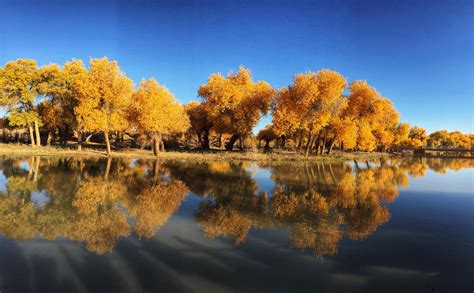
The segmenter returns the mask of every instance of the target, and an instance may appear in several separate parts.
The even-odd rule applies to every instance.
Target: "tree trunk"
[[[51,145],[52,135],[51,136],[51,131],[48,131],[48,137],[47,135],[46,145],[49,146]]]
[[[320,154],[323,155],[325,150],[327,141],[326,137],[325,136],[322,142],[321,151],[320,149]]]
[[[120,140],[120,138],[119,140],[120,135],[118,131],[115,133],[115,141],[114,139],[115,148],[118,149]]]
[[[305,157],[308,157],[310,148],[313,142],[313,138],[311,134],[309,134],[308,139],[306,144],[305,153]]]
[[[335,139],[332,139],[330,142],[329,147],[327,152],[328,156],[331,152],[333,148],[335,141]]]
[[[196,133],[196,134],[198,138],[198,142],[201,147],[203,147],[203,141],[201,133]]]
[[[264,152],[265,151],[269,151],[270,149],[270,145],[269,147],[270,141],[271,140],[265,140]]]
[[[34,124],[36,136],[36,142],[37,146],[41,146],[41,140],[40,135],[38,122],[36,121],[35,120]]]
[[[30,125],[28,126],[29,130],[31,145],[33,147],[37,146],[36,145],[33,131],[33,127]]]
[[[59,126],[58,128],[59,140],[59,144],[62,148],[63,144],[63,132],[61,128]]]
[[[165,152],[165,148],[163,139],[162,138],[162,134],[160,133],[158,134],[159,142],[160,150],[163,152]]]
[[[316,155],[320,154],[319,153],[320,146],[321,144],[321,140],[319,136],[316,140],[316,149],[315,147],[316,151]]]
[[[104,137],[106,145],[107,155],[110,156],[111,154],[111,147],[110,143],[109,134],[107,131],[104,131]]]
[[[286,144],[286,136],[282,135],[281,138],[281,146],[280,144],[281,149],[284,149]]]
[[[300,130],[299,139],[298,146],[297,146],[299,151],[301,151],[303,144],[304,141],[303,130]]]
[[[89,143],[92,136],[93,136],[93,132],[92,134],[88,135],[86,138],[85,142],[88,143]]]
[[[232,151],[233,149],[233,147],[235,143],[239,138],[239,135],[235,134],[233,134],[230,140],[225,146],[226,150],[228,151]]]
[[[77,145],[77,149],[79,152],[82,151],[82,135],[83,137],[82,131],[78,131],[78,136],[77,141],[78,139]]]
[[[218,145],[219,149],[221,149],[223,144],[222,139],[222,134],[219,134],[218,137]]]
[[[160,141],[160,137],[158,133],[156,133],[153,138],[153,144],[152,148],[153,150],[153,154],[156,156],[158,156],[160,152],[160,147],[161,143]]]
[[[244,139],[245,138],[241,137],[239,139],[239,147],[240,151],[243,151],[244,149]]]
[[[203,139],[202,148],[208,150],[210,149],[209,136],[209,130],[204,130],[203,137]]]

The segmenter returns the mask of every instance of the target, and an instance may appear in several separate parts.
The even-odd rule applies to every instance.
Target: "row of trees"
[[[21,59],[8,63],[0,71],[0,106],[6,107],[9,111],[8,122],[11,126],[25,127],[29,129],[31,145],[36,146],[41,145],[40,127],[47,131],[49,141],[52,134],[58,132],[62,144],[67,140],[68,133],[74,133],[77,139],[79,149],[81,149],[84,133],[103,132],[108,155],[111,153],[110,134],[130,131],[137,134],[143,134],[154,140],[153,149],[156,155],[159,151],[160,139],[162,134],[185,131],[189,128],[189,120],[183,108],[171,93],[154,79],[143,80],[135,91],[133,83],[120,69],[117,62],[104,59],[90,59],[90,69],[86,68],[81,60],[73,60],[60,67],[54,64],[38,68],[35,61]]]
[[[419,147],[424,146],[428,143],[432,146],[444,146],[464,148],[470,148],[474,136],[463,134],[459,131],[449,134],[445,131],[438,131],[429,136],[424,129],[417,127],[410,128],[409,123],[399,123],[399,114],[390,100],[384,97],[364,81],[356,81],[348,86],[349,94],[344,94],[347,88],[346,79],[337,72],[328,70],[322,70],[316,73],[311,72],[296,75],[291,85],[280,90],[275,99],[273,109],[273,122],[257,134],[258,141],[265,140],[267,148],[270,141],[281,139],[284,145],[286,138],[291,138],[300,150],[304,145],[306,156],[310,150],[314,150],[318,154],[323,154],[326,148],[328,154],[337,143],[342,148],[369,151],[378,150],[382,151],[398,146]]]
[[[402,123],[397,126],[398,139],[396,143],[391,144],[391,149],[397,149],[401,147],[414,148],[426,147],[437,148],[443,148],[470,149],[474,143],[474,135],[470,134],[464,134],[459,131],[449,132],[445,130],[436,131],[428,135],[425,129],[415,126],[410,128],[409,123]],[[283,140],[281,136],[278,136],[274,129],[274,124],[269,124],[263,129],[259,131],[256,138],[260,146],[263,140],[264,144],[264,148],[268,149],[271,145],[275,147],[280,146]],[[338,141],[335,140],[330,142],[326,153],[330,153],[332,146]],[[338,143],[340,147],[344,147],[344,139]],[[294,139],[287,140],[294,145]],[[354,136],[355,138],[357,134],[352,128]],[[322,152],[324,149],[320,149]]]
[[[423,129],[399,122],[399,114],[391,102],[364,81],[358,81],[348,84],[346,79],[336,71],[326,70],[295,75],[292,84],[277,91],[266,81],[253,81],[249,70],[241,66],[237,72],[226,75],[212,74],[206,83],[200,86],[198,92],[201,102],[192,102],[182,107],[170,91],[153,79],[143,80],[135,90],[132,80],[120,70],[117,62],[104,59],[91,59],[88,70],[80,59],[67,62],[61,67],[55,64],[38,67],[35,61],[21,59],[7,63],[4,68],[0,68],[0,106],[8,108],[8,125],[28,129],[32,146],[41,145],[41,131],[46,134],[46,142],[50,143],[52,136],[58,136],[60,144],[64,144],[73,135],[81,149],[84,134],[103,133],[108,155],[111,151],[110,137],[113,133],[116,142],[122,142],[126,133],[135,142],[141,139],[152,142],[153,153],[157,156],[162,146],[162,137],[173,135],[187,144],[195,139],[200,148],[209,149],[212,144],[231,151],[238,140],[242,149],[245,144],[245,140],[253,136],[252,131],[263,115],[272,112],[272,124],[261,130],[257,137],[258,142],[265,141],[267,149],[274,140],[274,146],[283,147],[290,145],[308,155],[312,152],[317,154],[330,153],[335,146],[341,149],[368,151],[378,150],[383,151],[398,146],[430,146],[470,148],[474,136],[455,132],[437,131],[429,137]]]
[[[436,148],[450,148],[469,149],[472,147],[474,140],[474,135],[470,134],[464,134],[459,131],[449,132],[445,130],[436,131],[428,135],[424,129],[419,127],[414,127],[409,131],[408,139],[404,141],[405,145],[415,147],[422,147],[426,146]]]

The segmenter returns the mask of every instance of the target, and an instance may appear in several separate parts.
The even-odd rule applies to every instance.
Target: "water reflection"
[[[100,254],[111,251],[119,238],[130,236],[133,230],[139,237],[151,237],[178,208],[189,191],[180,180],[166,179],[166,174],[157,161],[152,163],[137,162],[132,169],[129,162],[118,160],[82,160],[66,158],[56,159],[44,159],[37,157],[28,159],[28,170],[22,167],[23,160],[5,159],[2,163],[1,169],[6,179],[6,192],[0,195],[0,230],[5,236],[18,240],[26,240],[38,237],[50,240],[65,237],[82,243],[90,251]],[[39,207],[32,198],[34,193],[41,193],[46,200]]]
[[[90,252],[101,254],[112,251],[120,238],[136,236],[149,238],[155,235],[158,231],[179,208],[190,192],[201,198],[199,206],[194,212],[194,218],[206,236],[213,238],[220,237],[232,238],[236,245],[244,243],[252,229],[285,229],[289,231],[291,247],[302,249],[308,249],[318,256],[337,254],[341,238],[360,240],[369,236],[390,219],[389,205],[397,198],[399,187],[407,187],[410,177],[422,177],[429,170],[440,173],[474,167],[474,160],[418,159],[397,158],[385,160],[330,164],[259,164],[244,162],[218,162],[198,163],[178,161],[161,161],[39,157],[19,158],[4,157],[0,162],[0,170],[5,178],[0,193],[0,232],[10,239],[27,240],[38,238],[53,240],[64,237],[83,245]],[[260,189],[256,174],[265,170],[271,173],[271,188]]]

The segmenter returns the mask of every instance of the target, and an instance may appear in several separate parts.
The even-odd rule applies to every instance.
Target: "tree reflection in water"
[[[39,174],[37,181],[30,180],[29,172],[21,168],[21,160],[8,159],[3,161],[2,170],[7,179],[7,192],[0,195],[0,230],[5,236],[19,240],[25,240],[37,237],[52,240],[62,236],[83,243],[88,250],[100,254],[112,251],[119,238],[128,236],[134,231],[138,236],[151,237],[178,208],[188,191],[184,184],[178,180],[168,179],[166,174],[160,168],[158,162],[135,162],[131,168],[131,161],[113,160],[67,159],[43,159],[35,169],[29,169],[34,174]],[[48,199],[42,208],[36,208],[31,196],[33,192],[40,192]]]
[[[292,247],[303,249],[309,249],[319,256],[337,254],[339,241],[345,236],[354,240],[360,240],[369,236],[390,219],[389,204],[397,198],[399,187],[408,186],[408,177],[423,177],[428,169],[442,173],[447,171],[474,167],[473,160],[417,159],[398,158],[378,161],[329,164],[318,163],[278,164],[261,164],[256,168],[269,169],[274,189],[259,192],[259,185],[252,171],[256,167],[254,163],[222,161],[203,163],[172,161],[121,160],[81,158],[32,158],[3,158],[0,162],[0,169],[6,179],[5,191],[0,192],[0,232],[7,237],[19,240],[28,240],[36,237],[52,240],[63,237],[79,242],[89,251],[100,254],[112,251],[119,239],[135,234],[139,237],[153,237],[157,232],[179,208],[190,191],[201,198],[201,202],[195,214],[195,219],[208,237],[231,237],[237,245],[244,243],[250,230],[254,228],[265,229],[271,228],[288,229]]]

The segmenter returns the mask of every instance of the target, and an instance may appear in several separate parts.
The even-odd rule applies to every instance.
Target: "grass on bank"
[[[371,153],[361,152],[350,152],[334,151],[329,155],[317,156],[313,154],[308,157],[294,152],[277,150],[268,152],[256,151],[237,151],[211,150],[207,151],[203,150],[181,150],[183,151],[172,150],[160,153],[158,157],[154,156],[150,150],[143,150],[130,148],[113,150],[111,156],[115,158],[128,158],[171,159],[175,160],[178,159],[198,161],[219,160],[256,161],[278,162],[301,161],[340,161],[373,159],[390,156],[391,154],[375,152]],[[91,145],[83,147],[82,151],[77,151],[74,146],[67,147],[51,146],[32,147],[28,145],[10,144],[0,144],[0,155],[22,155],[45,156],[84,156],[88,157],[99,156],[106,157],[105,151],[101,145]]]

